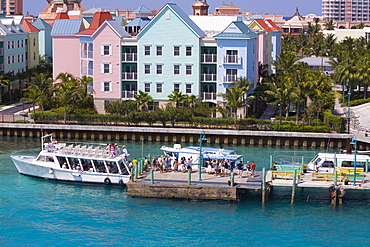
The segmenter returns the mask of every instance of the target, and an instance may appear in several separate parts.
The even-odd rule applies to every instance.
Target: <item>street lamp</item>
[[[357,137],[355,134],[352,138],[352,139],[350,143],[352,145],[354,145],[354,180],[353,185],[356,186],[356,164],[357,148]]]
[[[206,136],[204,131],[202,131],[200,135],[200,145],[199,164],[198,163],[199,170],[199,176],[198,181],[202,181],[202,173],[201,175],[202,169],[203,160],[202,145],[202,141],[207,141]]]
[[[351,89],[352,88],[348,87],[348,112],[347,119],[348,123],[347,121],[348,135],[350,132],[350,101]],[[348,83],[345,85],[348,86]]]

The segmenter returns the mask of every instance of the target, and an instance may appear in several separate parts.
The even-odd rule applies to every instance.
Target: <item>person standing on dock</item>
[[[239,161],[237,165],[238,173],[238,178],[242,178],[244,166],[242,162],[243,161]]]
[[[253,178],[255,175],[256,163],[255,165],[254,161],[252,161],[251,169],[252,173]]]

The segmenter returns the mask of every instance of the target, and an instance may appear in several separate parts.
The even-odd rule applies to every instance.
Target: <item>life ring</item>
[[[104,184],[108,185],[111,184],[111,180],[109,178],[105,178],[104,183]]]
[[[120,179],[118,183],[119,183],[120,186],[124,186],[124,183],[122,179]]]

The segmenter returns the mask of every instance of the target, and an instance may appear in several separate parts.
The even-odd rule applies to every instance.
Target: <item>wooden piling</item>
[[[297,170],[295,169],[293,174],[293,178],[292,191],[291,200],[291,204],[294,204],[295,196],[296,186],[296,182]]]

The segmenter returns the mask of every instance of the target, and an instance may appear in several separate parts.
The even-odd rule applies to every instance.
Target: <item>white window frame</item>
[[[158,75],[162,75],[163,73],[163,64],[156,64],[156,74]],[[162,73],[158,73],[159,69],[160,67],[160,72]]]
[[[156,56],[163,56],[163,45],[156,45]]]
[[[180,71],[181,67],[180,64],[174,64],[173,67],[173,74],[176,75],[180,75]],[[178,66],[178,68],[175,67]]]
[[[191,64],[186,64],[185,69],[185,74],[188,75],[192,75],[193,74],[192,67],[193,69],[193,65]],[[188,69],[190,66],[190,73],[188,73]]]
[[[144,82],[144,92],[146,93],[150,93],[151,89],[151,83],[149,82]]]
[[[104,56],[111,56],[112,54],[112,48],[111,44],[103,44],[101,47],[101,55]],[[108,48],[108,55],[106,52],[106,48]]]
[[[186,46],[186,50],[185,54],[187,57],[191,57],[193,53],[193,51],[192,46]],[[187,53],[190,52],[190,55]],[[190,50],[191,51],[188,50],[189,48]]]
[[[156,85],[156,93],[159,93],[157,94],[162,93],[163,93],[163,82],[157,82]],[[160,88],[160,93],[158,89]]]
[[[185,93],[188,94],[192,94],[192,83],[185,83]],[[190,87],[190,92],[188,92],[188,87]]]
[[[144,45],[144,56],[150,56],[151,54],[151,46],[149,45]],[[147,53],[148,51],[148,55]]]
[[[101,73],[103,74],[112,74],[112,64],[110,63],[102,63],[101,68]],[[106,67],[108,64],[108,71],[109,69],[108,73],[106,73],[105,69],[107,69]]]
[[[182,91],[181,90],[181,83],[179,82],[174,82],[173,85],[173,92],[178,92]],[[177,91],[176,90],[176,85],[178,87]]]
[[[144,64],[144,74],[146,75],[150,75],[151,73],[151,64]],[[147,72],[147,65],[149,69],[148,74]]]
[[[180,56],[181,54],[181,49],[179,45],[175,45],[174,47],[173,45],[173,56]]]
[[[103,81],[101,84],[101,91],[104,92],[112,92],[112,82],[110,81]],[[106,90],[106,83],[108,84],[109,90]]]

